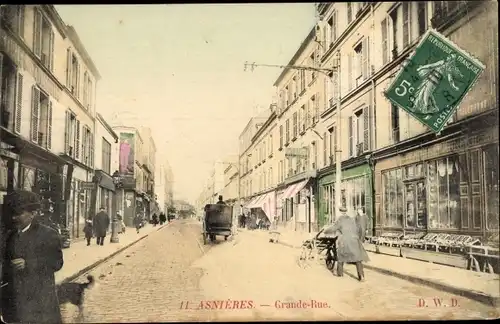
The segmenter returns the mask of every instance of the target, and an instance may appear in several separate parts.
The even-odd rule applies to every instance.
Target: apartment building
[[[155,191],[160,209],[166,213],[168,210],[168,208],[173,206],[173,185],[174,181],[172,172],[168,162],[165,162],[156,167],[155,186]]]
[[[276,216],[276,192],[278,160],[275,156],[277,149],[277,138],[276,117],[277,109],[276,104],[271,104],[268,110],[264,111],[258,118],[268,115],[265,120],[254,132],[249,146],[246,151],[246,160],[249,164],[247,169],[245,168],[246,173],[243,173],[245,183],[250,186],[243,186],[246,190],[246,202],[243,207],[251,212],[255,217],[262,218],[267,217],[268,221],[273,221]]]
[[[224,181],[224,186],[222,192],[223,197],[225,202],[229,204],[234,204],[238,205],[239,194],[238,185],[239,178],[238,175],[238,155],[228,156],[225,160],[223,173]]]
[[[123,215],[124,221],[127,226],[133,226],[133,218],[138,214],[148,219],[147,209],[151,199],[147,193],[148,188],[146,180],[146,172],[143,166],[146,162],[144,158],[144,154],[146,142],[138,128],[126,126],[113,126],[112,129],[119,135],[119,155],[118,159],[119,173],[122,179],[122,192],[118,194],[118,202],[119,210],[123,210]]]
[[[93,179],[93,159],[95,111],[95,88],[100,76],[89,55],[80,41],[74,28],[65,24],[56,11],[53,5],[8,5],[1,8],[2,21],[0,38],[1,84],[1,111],[2,167],[8,175],[2,186],[2,191],[6,192],[15,188],[22,188],[40,193],[44,201],[44,213],[60,218],[55,220],[69,227],[73,235],[78,232],[78,224],[93,211],[90,202],[90,189],[82,184]],[[66,203],[77,196],[81,198],[76,208],[69,208]]]
[[[146,127],[140,127],[139,129],[141,134],[145,141],[143,146],[142,157],[142,163],[141,167],[143,170],[144,183],[146,188],[145,190],[146,194],[145,196],[146,202],[146,214],[148,218],[154,213],[158,214],[156,203],[155,182],[156,154],[156,146],[150,128]]]
[[[95,151],[95,174],[99,182],[96,198],[96,206],[99,208],[103,207],[109,215],[115,215],[118,211],[122,216],[123,214],[122,210],[117,210],[116,199],[116,191],[114,182],[112,176],[119,168],[118,162],[119,150],[119,139],[118,135],[100,114],[97,112]]]
[[[321,47],[316,38],[316,28],[312,28],[288,64],[289,68],[285,68],[274,84],[278,95],[277,114],[277,147],[276,156],[278,169],[277,178],[277,213],[279,224],[284,225],[298,231],[311,231],[316,228],[317,221],[315,215],[314,189],[316,185],[316,171],[319,166],[323,136],[316,130],[320,118],[321,108],[324,103],[324,79],[326,75],[315,70],[303,69],[299,67],[314,68],[320,68]]]
[[[373,84],[377,109],[374,124],[377,130],[376,150],[373,154],[376,217],[375,222],[376,234],[386,231],[410,231],[436,233],[457,233],[481,237],[484,242],[495,240],[498,244],[499,213],[498,184],[498,3],[489,1],[436,1],[425,3],[379,3],[373,9],[374,36],[383,40],[384,48],[372,56],[374,67]],[[388,87],[402,59],[409,54],[429,26],[440,32],[461,48],[471,54],[485,65],[486,69],[464,99],[451,121],[438,135],[431,132],[418,121],[391,104],[382,96],[382,90]],[[480,33],[480,37],[471,37],[471,30]]]
[[[240,181],[240,191],[242,199],[242,203],[244,204],[248,203],[252,196],[257,190],[254,185],[252,174],[254,167],[252,156],[253,152],[252,147],[252,139],[257,132],[267,120],[268,116],[256,116],[250,119],[250,120],[245,127],[239,137],[239,159]]]
[[[373,227],[372,175],[369,157],[374,147],[375,128],[373,124],[375,112],[375,92],[371,82],[374,72],[373,53],[379,53],[373,26],[373,13],[375,9],[373,3],[355,2],[345,3],[321,3],[317,7],[320,18],[317,29],[317,38],[321,45],[321,63],[322,67],[335,69],[331,75],[324,78],[325,94],[320,117],[321,133],[323,138],[322,153],[322,166],[318,173],[318,218],[320,227],[336,220],[335,209],[336,203],[345,206],[350,214],[355,213],[358,208],[363,208],[369,220],[368,227],[370,231]],[[341,163],[341,202],[335,202],[336,162]],[[336,153],[340,150],[340,162]]]

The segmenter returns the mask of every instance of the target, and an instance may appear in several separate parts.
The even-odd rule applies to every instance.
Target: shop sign
[[[414,53],[407,61],[385,93],[387,99],[408,113],[436,133],[440,132],[483,72],[485,68],[483,64],[461,49],[441,34],[433,30],[429,30],[417,46]]]
[[[285,153],[285,157],[288,158],[292,157],[307,158],[308,156],[308,150],[305,146],[305,148],[287,148]]]
[[[430,146],[425,148],[419,149],[404,155],[401,162],[403,165],[423,161],[429,160],[454,153],[464,152],[467,148],[471,148],[495,142],[498,138],[498,134],[496,128],[491,128],[487,131],[486,131],[468,136],[463,136]]]
[[[92,182],[81,182],[80,185],[80,189],[83,190],[93,190],[95,188],[95,184]]]

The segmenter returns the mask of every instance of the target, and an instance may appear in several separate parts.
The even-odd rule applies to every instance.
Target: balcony
[[[446,28],[447,25],[451,25],[475,7],[482,4],[483,1],[478,0],[476,1],[435,1],[435,11],[431,21],[432,28],[439,29]]]

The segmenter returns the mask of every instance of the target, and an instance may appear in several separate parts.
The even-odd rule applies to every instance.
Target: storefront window
[[[347,204],[346,208],[348,209],[348,213],[354,215],[359,207],[364,209],[365,205],[365,190],[366,186],[365,182],[366,178],[363,176],[353,179],[345,180],[343,183],[344,187],[348,196],[346,200]]]
[[[488,230],[499,230],[499,190],[498,163],[499,159],[498,146],[494,145],[484,148],[484,162],[485,182],[486,218],[486,226]]]
[[[452,156],[435,161],[428,162],[428,174],[429,200],[429,224],[430,228],[456,229],[460,227],[460,177],[459,156]]]
[[[383,196],[385,219],[384,225],[388,227],[403,227],[403,217],[404,209],[403,192],[404,188],[403,181],[403,173],[401,168],[392,170],[383,173],[383,185],[384,187]]]

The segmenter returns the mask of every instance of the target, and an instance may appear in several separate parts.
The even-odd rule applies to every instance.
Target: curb
[[[367,263],[364,264],[364,268],[368,269],[387,275],[408,281],[417,284],[426,286],[443,291],[460,296],[491,306],[498,308],[500,305],[500,297],[497,297],[485,294],[481,292],[468,290],[464,288],[456,287],[450,285],[444,284],[435,280],[424,278],[419,277],[412,275],[405,274],[391,270],[386,269],[381,267],[374,266]]]
[[[68,277],[67,277],[58,283],[57,282],[55,286],[71,282],[72,281],[79,277],[88,272],[92,269],[109,260],[118,254],[129,248],[142,240],[146,238],[151,234],[155,232],[155,231],[151,232],[121,248],[104,258],[99,260],[96,262],[86,267],[74,274]],[[156,230],[157,231],[158,231],[166,227],[167,223]]]
[[[466,298],[497,308],[500,307],[500,297],[491,296],[478,291],[473,291],[462,288],[444,284],[435,280],[423,278],[412,275],[405,274],[384,268],[371,265],[368,263],[364,263],[364,268],[368,269],[387,275],[421,285],[427,286],[436,289],[443,291]],[[292,244],[281,241],[276,242],[290,248],[300,249],[302,247],[295,246]]]

